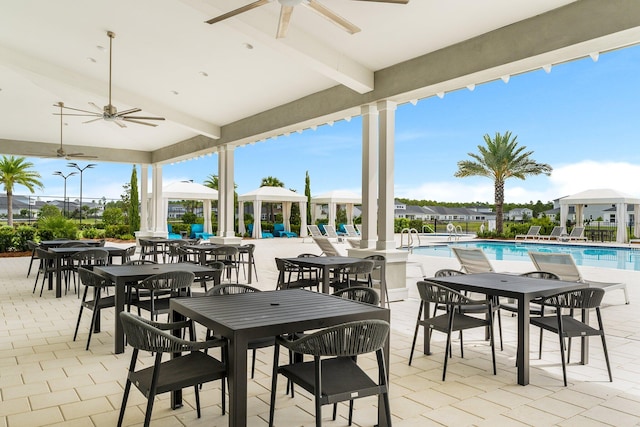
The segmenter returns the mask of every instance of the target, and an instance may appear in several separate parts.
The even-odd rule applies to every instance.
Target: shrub
[[[135,237],[133,235],[129,234],[124,234],[120,236],[119,239],[124,240],[135,240]]]
[[[14,246],[17,251],[24,251],[28,250],[27,240],[35,240],[36,234],[37,231],[35,227],[29,226],[19,226],[16,230],[14,240]]]
[[[60,209],[53,205],[46,204],[41,207],[41,208],[39,212],[39,218],[43,218],[53,216],[62,216],[62,211],[61,213]]]
[[[105,230],[100,230],[96,228],[88,228],[82,231],[82,236],[83,238],[92,239],[97,239],[104,238],[105,236]]]
[[[15,229],[11,226],[0,226],[0,252],[7,252],[13,249],[13,241],[15,234]]]
[[[186,224],[192,224],[197,222],[197,217],[194,213],[190,212],[186,212],[182,217],[182,222]]]
[[[121,224],[119,225],[110,225],[105,228],[105,237],[110,238],[122,239],[122,235],[130,235],[128,225]]]
[[[41,240],[49,240],[58,238],[77,239],[78,231],[76,224],[72,220],[68,220],[61,216],[50,216],[48,217],[40,218],[37,223],[38,225],[38,234]]]
[[[105,225],[110,226],[121,224],[124,224],[124,215],[121,209],[117,208],[106,208],[103,213],[103,217],[102,218]]]

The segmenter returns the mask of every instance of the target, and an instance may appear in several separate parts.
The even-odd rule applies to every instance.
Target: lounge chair
[[[340,237],[335,228],[335,226],[326,224],[325,223],[324,228],[326,237],[331,238],[336,238],[336,239],[340,238]]]
[[[362,225],[360,224],[356,224],[355,226],[358,233],[361,234],[362,234]]]
[[[461,270],[469,274],[480,273],[495,272],[491,264],[482,249],[476,248],[464,248],[452,247],[452,249],[461,266]]]
[[[274,236],[273,234],[267,231],[262,231],[261,233],[261,237],[264,239],[269,238],[273,238]],[[251,236],[253,235],[253,223],[249,223],[251,224],[247,224],[247,231],[250,237]]]
[[[285,230],[284,225],[285,224],[279,223],[275,223],[274,226],[273,235],[276,237],[288,237],[286,238],[294,237],[298,237],[298,235],[294,232],[289,231]]]
[[[322,251],[322,254],[326,256],[343,256],[339,252],[337,247],[326,237],[313,237],[314,242],[317,244]]]
[[[360,236],[353,224],[344,224],[343,227],[346,233],[346,236],[349,237],[358,237]]]
[[[201,239],[206,240],[210,238],[210,237],[215,235],[213,234],[212,234],[204,232],[204,225],[202,224],[191,224],[190,229],[190,234],[189,238],[194,239]]]
[[[550,272],[556,274],[563,281],[586,283],[591,287],[597,287],[607,290],[605,291],[620,289],[624,292],[626,305],[630,303],[626,284],[622,283],[618,283],[598,282],[584,279],[581,274],[576,264],[572,255],[567,253],[558,253],[538,252],[530,251],[529,255],[537,270]]]
[[[565,230],[563,226],[554,226],[554,227],[549,235],[539,235],[538,239],[546,240],[550,240],[554,239],[557,240],[561,239],[562,236],[566,234]]]
[[[318,225],[307,225],[307,228],[311,237],[322,237],[323,235]]]
[[[574,227],[569,235],[559,238],[564,241],[587,241],[587,239],[584,235],[584,232],[585,228],[583,227],[576,227],[578,226]]]
[[[182,235],[177,233],[174,233],[172,228],[172,224],[168,224],[168,238],[171,239],[182,239]]]
[[[519,240],[517,239],[522,238],[525,240],[530,239],[528,238],[535,239],[539,238],[540,234],[539,234],[541,227],[542,226],[531,226],[526,234],[520,234],[515,236],[515,240]]]

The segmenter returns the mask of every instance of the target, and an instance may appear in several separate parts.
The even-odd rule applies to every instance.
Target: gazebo
[[[257,189],[238,196],[238,232],[243,235],[246,231],[244,220],[244,203],[247,202],[253,203],[254,215],[254,225],[252,235],[255,238],[262,238],[261,222],[260,220],[261,216],[262,202],[282,202],[283,223],[286,231],[291,231],[290,220],[292,202],[299,202],[301,222],[300,236],[304,238],[307,234],[306,219],[306,206],[307,200],[305,196],[281,187],[264,186]]]
[[[211,200],[218,200],[218,191],[214,189],[192,181],[176,181],[163,186],[162,192],[163,206],[163,211],[168,213],[168,206],[169,200],[203,200],[204,224],[204,231],[212,235],[211,210]],[[165,222],[158,227],[163,230],[167,230],[167,215],[161,215],[159,220]]]
[[[315,223],[316,219],[316,210],[314,205],[328,205],[328,223],[334,225],[336,221],[336,213],[338,205],[345,205],[346,209],[347,223],[350,224],[353,222],[353,206],[362,204],[362,198],[360,194],[345,190],[335,190],[321,194],[311,198],[312,212],[312,222]]]
[[[583,209],[585,205],[614,205],[616,208],[616,221],[618,225],[616,236],[616,242],[620,243],[624,243],[628,241],[625,222],[627,207],[630,204],[634,205],[634,235],[640,235],[640,226],[638,221],[640,214],[640,198],[636,198],[611,189],[591,189],[565,197],[560,199],[560,224],[566,224],[570,205],[575,206],[576,224],[583,224]]]

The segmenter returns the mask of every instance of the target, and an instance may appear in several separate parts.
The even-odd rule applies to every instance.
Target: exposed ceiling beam
[[[244,13],[213,25],[227,25],[259,42],[269,48],[296,60],[317,73],[333,80],[337,83],[343,85],[360,94],[371,92],[374,88],[374,75],[373,71],[294,26],[289,26],[287,37],[282,39],[275,39],[277,19],[258,8],[248,13]],[[222,13],[220,10],[201,0],[180,0],[184,3],[189,5],[209,17],[213,17]]]
[[[0,45],[0,64],[15,69],[27,72],[34,84],[44,87],[62,85],[96,96],[105,97],[107,91],[105,82],[94,79],[67,69],[62,68],[50,63],[23,54]],[[166,106],[162,105],[142,96],[120,88],[114,87],[114,92],[118,94],[118,102],[140,108],[146,112],[159,115],[176,124],[198,133],[213,138],[220,138],[220,127],[188,115]],[[85,108],[83,105],[77,108]]]

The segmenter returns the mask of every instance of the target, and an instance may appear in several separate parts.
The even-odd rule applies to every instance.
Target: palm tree
[[[260,187],[268,186],[273,187],[285,187],[284,183],[277,178],[272,176],[268,176],[264,178],[262,178],[261,182]],[[274,220],[273,209],[273,203],[268,203],[269,207],[270,216],[270,220],[273,221]]]
[[[13,226],[13,213],[12,206],[13,190],[15,185],[21,185],[26,187],[32,193],[34,193],[35,187],[44,188],[43,183],[38,179],[41,177],[39,173],[29,169],[33,167],[33,163],[26,161],[25,157],[3,156],[0,162],[0,183],[2,183],[7,196],[7,205],[8,225]]]
[[[213,189],[218,190],[219,182],[219,180],[218,175],[212,174],[210,174],[204,182],[203,185]]]
[[[527,176],[544,174],[549,176],[553,167],[544,163],[538,163],[530,157],[534,151],[526,151],[526,146],[518,146],[517,136],[513,136],[509,130],[503,136],[497,131],[493,139],[487,134],[483,135],[486,146],[478,146],[479,153],[467,153],[473,160],[458,161],[458,171],[453,175],[457,177],[481,176],[493,179],[494,184],[496,215],[496,229],[498,233],[503,233],[503,212],[505,180],[509,178],[518,178],[524,180]]]

